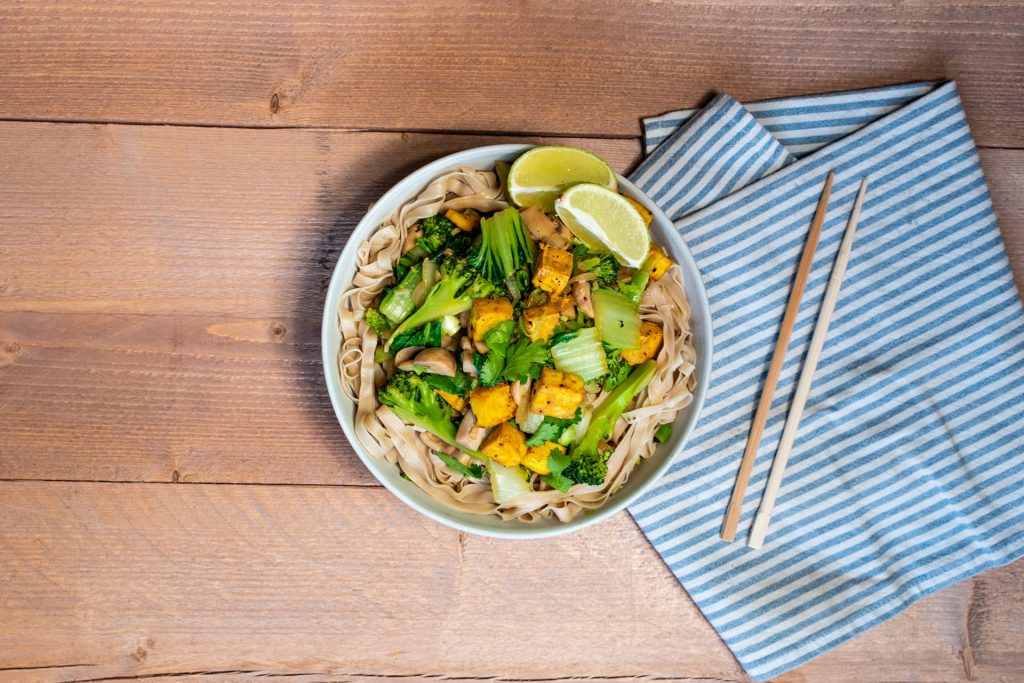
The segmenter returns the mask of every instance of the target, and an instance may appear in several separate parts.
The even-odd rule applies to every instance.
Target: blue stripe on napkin
[[[758,123],[745,107],[726,94],[720,94],[713,99],[707,107],[676,128],[639,166],[632,175],[633,180],[647,189],[647,193],[671,218],[675,219],[705,206],[756,180],[782,168],[795,160],[776,139]]]
[[[758,680],[775,676],[819,655],[947,585],[1024,556],[1024,433],[1019,424],[1024,398],[1024,316],[956,85],[924,83],[821,97],[771,101],[774,134],[799,128],[787,124],[812,122],[804,113],[821,110],[846,115],[862,100],[863,110],[879,112],[874,120],[778,171],[676,221],[704,274],[715,332],[714,368],[700,423],[690,443],[661,481],[630,509],[643,531],[747,671]],[[743,544],[768,473],[830,270],[860,181],[869,176],[869,186],[849,267],[763,551],[754,551]],[[723,544],[718,533],[811,219],[828,170],[837,174],[821,239],[744,504],[737,543]],[[633,176],[640,187],[664,198],[693,183],[702,166],[680,161],[654,144],[655,154]],[[723,115],[687,139],[690,150],[721,139],[738,140],[739,119]],[[724,150],[735,165],[759,153],[755,145],[740,154],[728,144]],[[673,135],[692,129],[703,113]],[[840,129],[827,121],[812,130]]]
[[[794,156],[799,158],[847,135],[884,115],[900,108],[934,89],[937,84],[932,82],[906,84],[839,93],[832,93],[754,102],[746,105],[747,110]],[[645,148],[648,156],[701,109],[687,109],[645,119],[643,123]]]

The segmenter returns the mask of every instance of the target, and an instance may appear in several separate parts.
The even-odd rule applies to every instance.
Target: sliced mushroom
[[[489,348],[484,341],[480,340],[481,341],[475,341],[474,344],[476,351],[482,354],[485,354],[489,352]]]
[[[544,213],[541,209],[531,206],[521,211],[521,215],[524,223],[534,239],[547,243],[550,237],[556,234],[557,226],[555,222]]]
[[[464,350],[462,353],[462,366],[463,372],[473,375],[478,374],[473,360],[473,350]]]
[[[472,450],[478,450],[487,432],[485,428],[478,426],[477,420],[471,408],[463,418],[456,435],[456,442],[465,447]]]
[[[394,360],[395,366],[401,370],[412,370],[412,359],[424,348],[420,346],[412,346],[401,349],[395,353]]]
[[[463,350],[473,350],[473,343],[471,339],[467,334],[460,339],[460,345]]]
[[[594,311],[591,293],[591,287],[589,281],[579,281],[574,283],[572,287],[573,297],[579,310],[583,312],[587,317],[594,318]]]
[[[420,351],[410,363],[410,367],[401,369],[411,369],[414,367],[422,368],[431,373],[448,377],[454,377],[456,372],[456,364],[454,358],[450,352],[442,348],[429,348]]]
[[[518,381],[514,382],[511,388],[513,397],[517,404],[516,422],[521,425],[527,421],[529,414],[529,399],[532,382],[532,378],[528,378],[525,383]]]
[[[560,220],[556,220],[556,232],[549,242],[550,246],[555,246],[556,248],[567,249],[571,246],[573,238],[573,234],[569,228]]]

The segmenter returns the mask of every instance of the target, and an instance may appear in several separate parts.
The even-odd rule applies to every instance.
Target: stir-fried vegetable
[[[623,270],[614,254],[591,250],[578,241],[560,220],[540,207],[525,208],[526,216],[513,206],[486,216],[467,208],[420,219],[416,239],[394,266],[396,281],[363,315],[364,323],[386,342],[375,350],[375,359],[394,373],[377,392],[378,401],[404,420],[487,465],[467,465],[449,453],[436,452],[437,458],[451,471],[473,479],[486,478],[499,505],[531,492],[536,486],[566,492],[575,484],[602,485],[606,478],[610,435],[625,409],[649,383],[657,366],[653,359],[661,345],[662,329],[654,322],[640,320],[638,306],[649,286],[666,272],[672,263],[656,245],[633,273]],[[409,361],[427,354],[443,355],[448,364],[439,366]],[[663,424],[654,437],[660,443],[669,438],[672,427]],[[420,346],[425,351],[397,351]]]

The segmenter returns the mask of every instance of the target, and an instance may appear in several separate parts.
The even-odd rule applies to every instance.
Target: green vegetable
[[[438,320],[425,325],[399,333],[394,334],[388,341],[385,349],[391,352],[396,352],[404,348],[412,346],[439,347],[442,341],[441,324]]]
[[[670,439],[673,432],[673,428],[671,424],[666,423],[659,426],[655,432],[654,435],[655,440],[659,443],[664,443],[669,439]]]
[[[417,239],[416,245],[401,257],[395,267],[396,278],[401,278],[416,264],[425,258],[435,256],[443,250],[457,233],[457,228],[451,221],[442,215],[437,215],[420,220],[421,237]]]
[[[398,283],[386,291],[379,308],[381,313],[395,326],[399,325],[415,308],[421,302],[416,302],[414,294],[422,281],[422,267],[416,267],[408,270]]]
[[[550,441],[557,441],[568,427],[579,422],[582,414],[581,409],[577,409],[575,416],[570,419],[562,419],[549,416],[545,416],[542,423],[530,438],[526,442],[526,446],[538,446]]]
[[[592,294],[595,316],[595,328],[599,330],[601,339],[611,347],[617,349],[634,349],[640,346],[639,332],[640,320],[637,305],[623,294],[607,288],[596,288]]]
[[[564,475],[577,482],[597,486],[603,484],[607,474],[607,460],[609,453],[601,449],[601,445],[609,438],[619,418],[633,399],[646,388],[656,372],[657,362],[650,360],[635,367],[626,380],[620,383],[594,410],[589,425],[581,440],[570,452],[570,465],[563,471]]]
[[[577,272],[593,272],[598,282],[607,285],[612,285],[616,283],[620,266],[613,255],[609,253],[603,253],[591,251],[584,245],[578,244],[573,250],[575,268]]]
[[[554,488],[562,492],[567,492],[574,482],[567,477],[563,476],[563,472],[570,462],[569,457],[563,449],[552,449],[548,461],[548,467],[551,471],[551,474],[542,476],[542,480]]]
[[[390,333],[391,327],[386,317],[377,309],[373,308],[365,309],[364,315],[364,319],[369,326],[379,337],[383,337],[388,333]]]
[[[452,315],[456,315],[470,309],[474,298],[493,296],[496,292],[496,287],[480,275],[466,260],[456,257],[448,257],[441,262],[439,270],[441,279],[432,286],[423,303],[396,328],[395,336],[408,329]]]
[[[504,357],[512,337],[515,330],[515,323],[511,320],[505,320],[496,324],[483,334],[483,340],[490,351]]]
[[[550,352],[556,368],[564,372],[570,372],[579,376],[585,381],[593,380],[607,373],[608,369],[604,348],[601,342],[597,328],[587,328],[578,332],[572,339],[552,345]]]
[[[531,377],[535,379],[539,376],[541,368],[551,360],[551,354],[547,345],[541,340],[530,342],[525,338],[520,338],[509,348],[502,376],[508,381],[524,381]]]
[[[520,467],[507,467],[499,464],[491,459],[487,459],[485,464],[487,469],[495,501],[500,505],[520,496],[531,492],[527,479],[527,473]]]
[[[519,211],[513,207],[509,207],[488,218],[481,219],[481,231],[482,241],[469,257],[471,263],[482,275],[495,284],[506,284],[513,295],[528,291],[530,287],[531,266],[534,262],[535,245],[527,234]]]
[[[606,348],[606,352],[608,371],[603,380],[603,387],[605,391],[610,391],[628,376],[631,366],[621,357],[621,353],[617,350]]]
[[[402,420],[425,429],[447,443],[478,459],[485,459],[482,454],[459,445],[456,441],[456,427],[452,420],[453,412],[450,406],[434,392],[430,385],[421,377],[411,372],[398,372],[383,386],[377,392],[378,401],[389,408]]]
[[[545,343],[539,340],[531,343],[523,337],[510,345],[510,341],[515,329],[514,321],[502,321],[484,333],[484,340],[490,351],[485,355],[474,353],[474,363],[482,386],[493,386],[503,379],[510,381],[524,381],[529,377],[539,376],[540,368],[550,360],[550,354]]]
[[[421,376],[428,385],[435,389],[459,396],[463,396],[471,389],[471,380],[462,370],[457,368],[455,377],[424,373]]]
[[[634,273],[631,279],[627,282],[620,283],[618,288],[620,292],[628,298],[635,304],[639,304],[648,285],[653,265],[654,255],[648,255]]]
[[[481,479],[484,475],[484,468],[481,464],[464,465],[455,458],[442,452],[438,451],[434,454],[451,469],[462,474],[463,476],[476,479]]]

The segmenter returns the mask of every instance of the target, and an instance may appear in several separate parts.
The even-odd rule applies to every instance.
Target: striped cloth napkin
[[[644,121],[647,156],[631,178],[666,210],[692,250],[707,286],[715,335],[714,367],[702,417],[689,444],[663,479],[630,510],[656,549],[750,675],[765,680],[808,661],[953,582],[1024,556],[1024,435],[1019,414],[1024,403],[1024,315],[955,83],[924,83],[742,105],[723,93],[701,111],[680,111]],[[748,549],[744,542],[778,442],[825,286],[861,177],[870,177],[850,264],[763,551]],[[828,170],[836,171],[829,212],[748,491],[736,543],[726,544],[717,537],[813,212]]]

